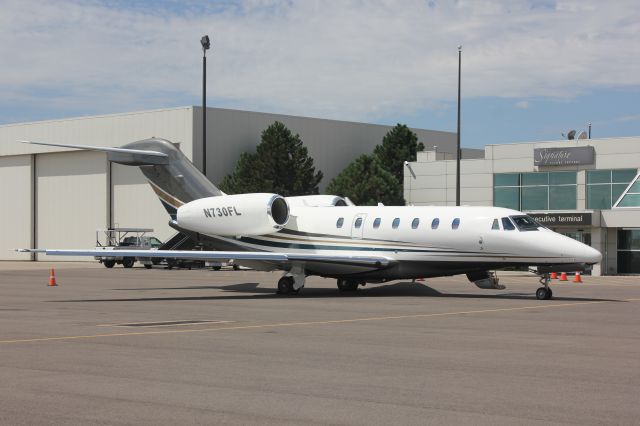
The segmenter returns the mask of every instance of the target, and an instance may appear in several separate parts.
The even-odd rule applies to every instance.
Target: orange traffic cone
[[[575,276],[573,282],[576,283],[581,283],[583,282],[581,278],[581,274],[578,270],[575,274]]]
[[[566,272],[562,272],[559,280],[562,281],[569,281],[567,280],[567,276]]]
[[[49,286],[57,286],[54,268],[51,268],[48,287]]]
[[[557,278],[557,273],[555,272],[551,272],[550,277],[550,279],[557,279],[558,277]]]

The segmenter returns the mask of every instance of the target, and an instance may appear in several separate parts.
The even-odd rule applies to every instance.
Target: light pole
[[[206,110],[206,52],[210,47],[210,40],[208,35],[204,35],[200,41],[202,46],[203,52],[203,71],[202,94],[203,127],[202,138],[202,173],[206,176]]]
[[[409,182],[409,205],[413,205],[412,202],[412,179],[416,179],[416,175],[408,161],[404,161],[404,166],[409,170],[411,177],[410,175]]]
[[[458,94],[457,117],[457,139],[456,162],[456,206],[460,206],[460,162],[461,154],[460,131],[460,120],[461,116],[460,112],[461,104],[461,53],[462,47],[460,44],[458,47],[459,56],[458,77]]]

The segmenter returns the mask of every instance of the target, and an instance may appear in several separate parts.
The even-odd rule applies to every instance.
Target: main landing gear
[[[285,273],[278,281],[278,294],[297,294],[304,286],[306,277],[304,269],[301,265],[295,265],[290,271]]]
[[[540,279],[540,283],[543,284],[543,287],[538,288],[536,292],[536,298],[539,300],[550,300],[553,295],[551,288],[549,286],[550,279],[548,273],[544,273]]]
[[[352,292],[357,290],[360,283],[356,281],[343,279],[337,279],[337,285],[338,289],[342,292]]]

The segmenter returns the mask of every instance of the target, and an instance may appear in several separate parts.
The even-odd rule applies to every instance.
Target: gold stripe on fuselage
[[[173,207],[177,209],[184,204],[186,204],[174,197],[167,193],[159,187],[149,180],[149,183],[154,191],[161,200]]]

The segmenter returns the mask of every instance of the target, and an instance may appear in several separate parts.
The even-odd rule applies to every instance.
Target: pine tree
[[[421,151],[425,148],[423,144],[417,142],[417,135],[405,125],[398,124],[388,132],[384,137],[381,145],[377,145],[374,150],[374,155],[377,156],[386,169],[393,174],[400,184],[402,184],[404,172],[403,169],[404,165],[404,161],[415,161],[417,158],[417,151]]]
[[[257,192],[271,192],[286,196],[318,194],[318,185],[323,176],[321,171],[316,172],[312,159],[298,134],[293,135],[283,123],[276,121],[262,132],[261,142],[257,147],[255,153],[243,153],[240,158],[233,173],[225,177],[221,183],[219,188],[230,194]]]
[[[331,181],[326,190],[326,193],[349,197],[356,205],[377,205],[378,201],[387,205],[404,205],[404,201],[402,193],[402,188],[395,177],[388,171],[385,168],[376,156],[372,155],[362,155],[351,163],[338,175]]]

